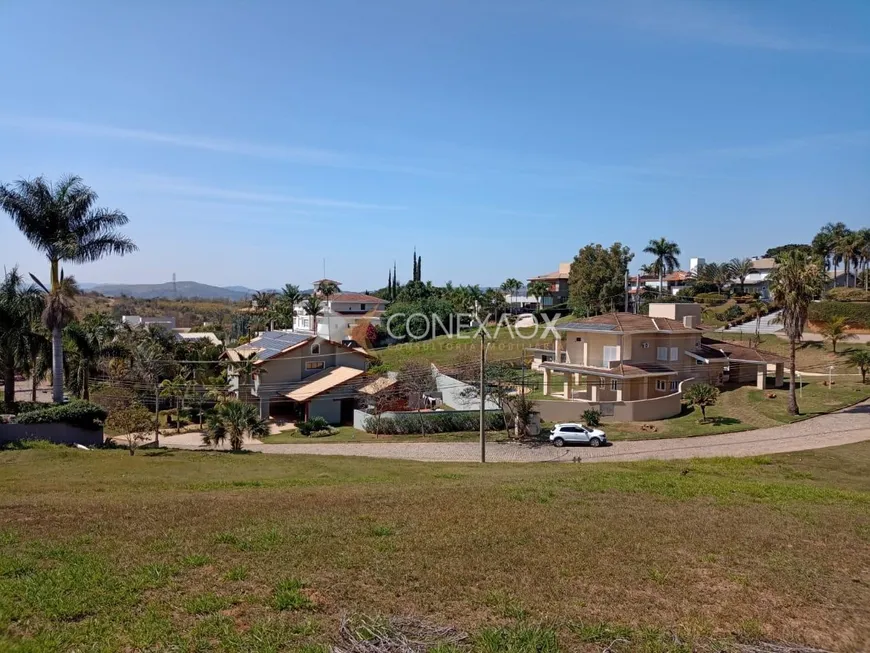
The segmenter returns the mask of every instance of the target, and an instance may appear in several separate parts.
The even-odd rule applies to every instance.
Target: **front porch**
[[[658,366],[653,370],[647,370],[623,364],[615,368],[605,369],[596,369],[572,364],[544,363],[539,370],[542,376],[541,395],[570,401],[603,402],[639,401],[658,398],[679,391],[678,375],[675,371]]]

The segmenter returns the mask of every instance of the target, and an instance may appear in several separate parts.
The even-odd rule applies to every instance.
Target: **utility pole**
[[[624,282],[624,312],[628,313],[629,303],[629,273],[626,267]]]
[[[159,385],[155,383],[155,447],[159,448]]]
[[[479,426],[481,463],[486,463],[486,458],[485,405],[485,347],[486,349],[485,340],[486,336],[485,331],[481,329],[480,367],[479,408]]]

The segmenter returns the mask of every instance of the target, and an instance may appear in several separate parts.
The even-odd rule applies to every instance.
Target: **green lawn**
[[[344,426],[336,428],[334,433],[329,435],[316,437],[304,437],[294,429],[259,438],[265,444],[305,444],[363,442],[447,442],[478,441],[480,432],[474,431],[419,435],[415,434],[401,435],[377,435],[358,430],[351,427]],[[509,436],[503,431],[487,432],[487,440],[494,442],[507,440]]]
[[[734,641],[779,640],[845,651],[870,650],[870,442],[846,447],[759,458],[612,464],[434,464],[368,459],[170,451],[140,452],[132,457],[120,450],[82,451],[59,447],[0,451],[0,651],[141,651],[326,652],[337,639],[341,617],[410,615],[470,633],[463,646],[432,649],[444,653],[552,653],[570,651],[656,652],[720,651]]]
[[[655,427],[655,431],[643,430],[643,423],[605,423],[605,431],[612,440],[630,439],[649,439],[698,436],[749,430],[780,425],[830,412],[866,399],[870,396],[870,385],[862,385],[859,381],[838,379],[832,387],[823,386],[823,379],[816,378],[809,382],[805,376],[803,390],[798,392],[798,402],[802,415],[792,416],[787,413],[788,387],[763,391],[750,386],[729,387],[721,391],[717,405],[707,409],[708,423],[701,423],[700,409],[688,408],[678,417],[647,423]],[[767,397],[770,393],[775,394],[774,398]]]

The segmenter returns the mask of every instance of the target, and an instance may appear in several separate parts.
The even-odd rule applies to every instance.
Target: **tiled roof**
[[[560,331],[596,331],[618,333],[647,332],[700,332],[699,328],[686,327],[682,321],[629,313],[608,313],[563,324],[556,328]]]
[[[287,398],[299,402],[304,402],[333,389],[363,374],[364,370],[343,366],[326,369],[308,378],[305,384],[286,394]]]
[[[538,280],[542,281],[555,280],[567,280],[569,277],[569,272],[564,272],[556,271],[553,272],[529,278],[528,281],[534,281]]]
[[[371,303],[385,303],[385,300],[374,296],[362,293],[346,292],[341,292],[330,296],[330,302],[348,302]]]
[[[773,353],[741,345],[731,342],[722,341],[704,337],[701,341],[701,345],[690,351],[695,354],[707,359],[713,359],[726,357],[730,360],[734,360],[764,363],[785,363],[785,358]]]

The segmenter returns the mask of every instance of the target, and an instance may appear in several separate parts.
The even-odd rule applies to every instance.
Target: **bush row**
[[[90,430],[99,430],[104,424],[107,414],[103,408],[87,402],[79,401],[74,401],[70,403],[19,413],[15,421],[20,424],[35,424],[62,423]]]
[[[870,328],[870,302],[864,303],[849,301],[822,301],[809,304],[808,319],[813,322],[826,322],[838,317],[845,317],[849,325],[858,328]]]
[[[475,412],[464,412],[445,411],[433,413],[403,413],[387,417],[372,416],[366,419],[364,427],[367,432],[391,435],[429,433],[445,433],[463,431],[473,431],[479,429],[479,414]],[[504,414],[497,412],[486,412],[485,417],[485,426],[487,430],[501,430],[505,428]]]
[[[829,290],[825,293],[825,298],[832,301],[847,302],[870,302],[870,293],[861,288],[856,288],[836,287]]]

